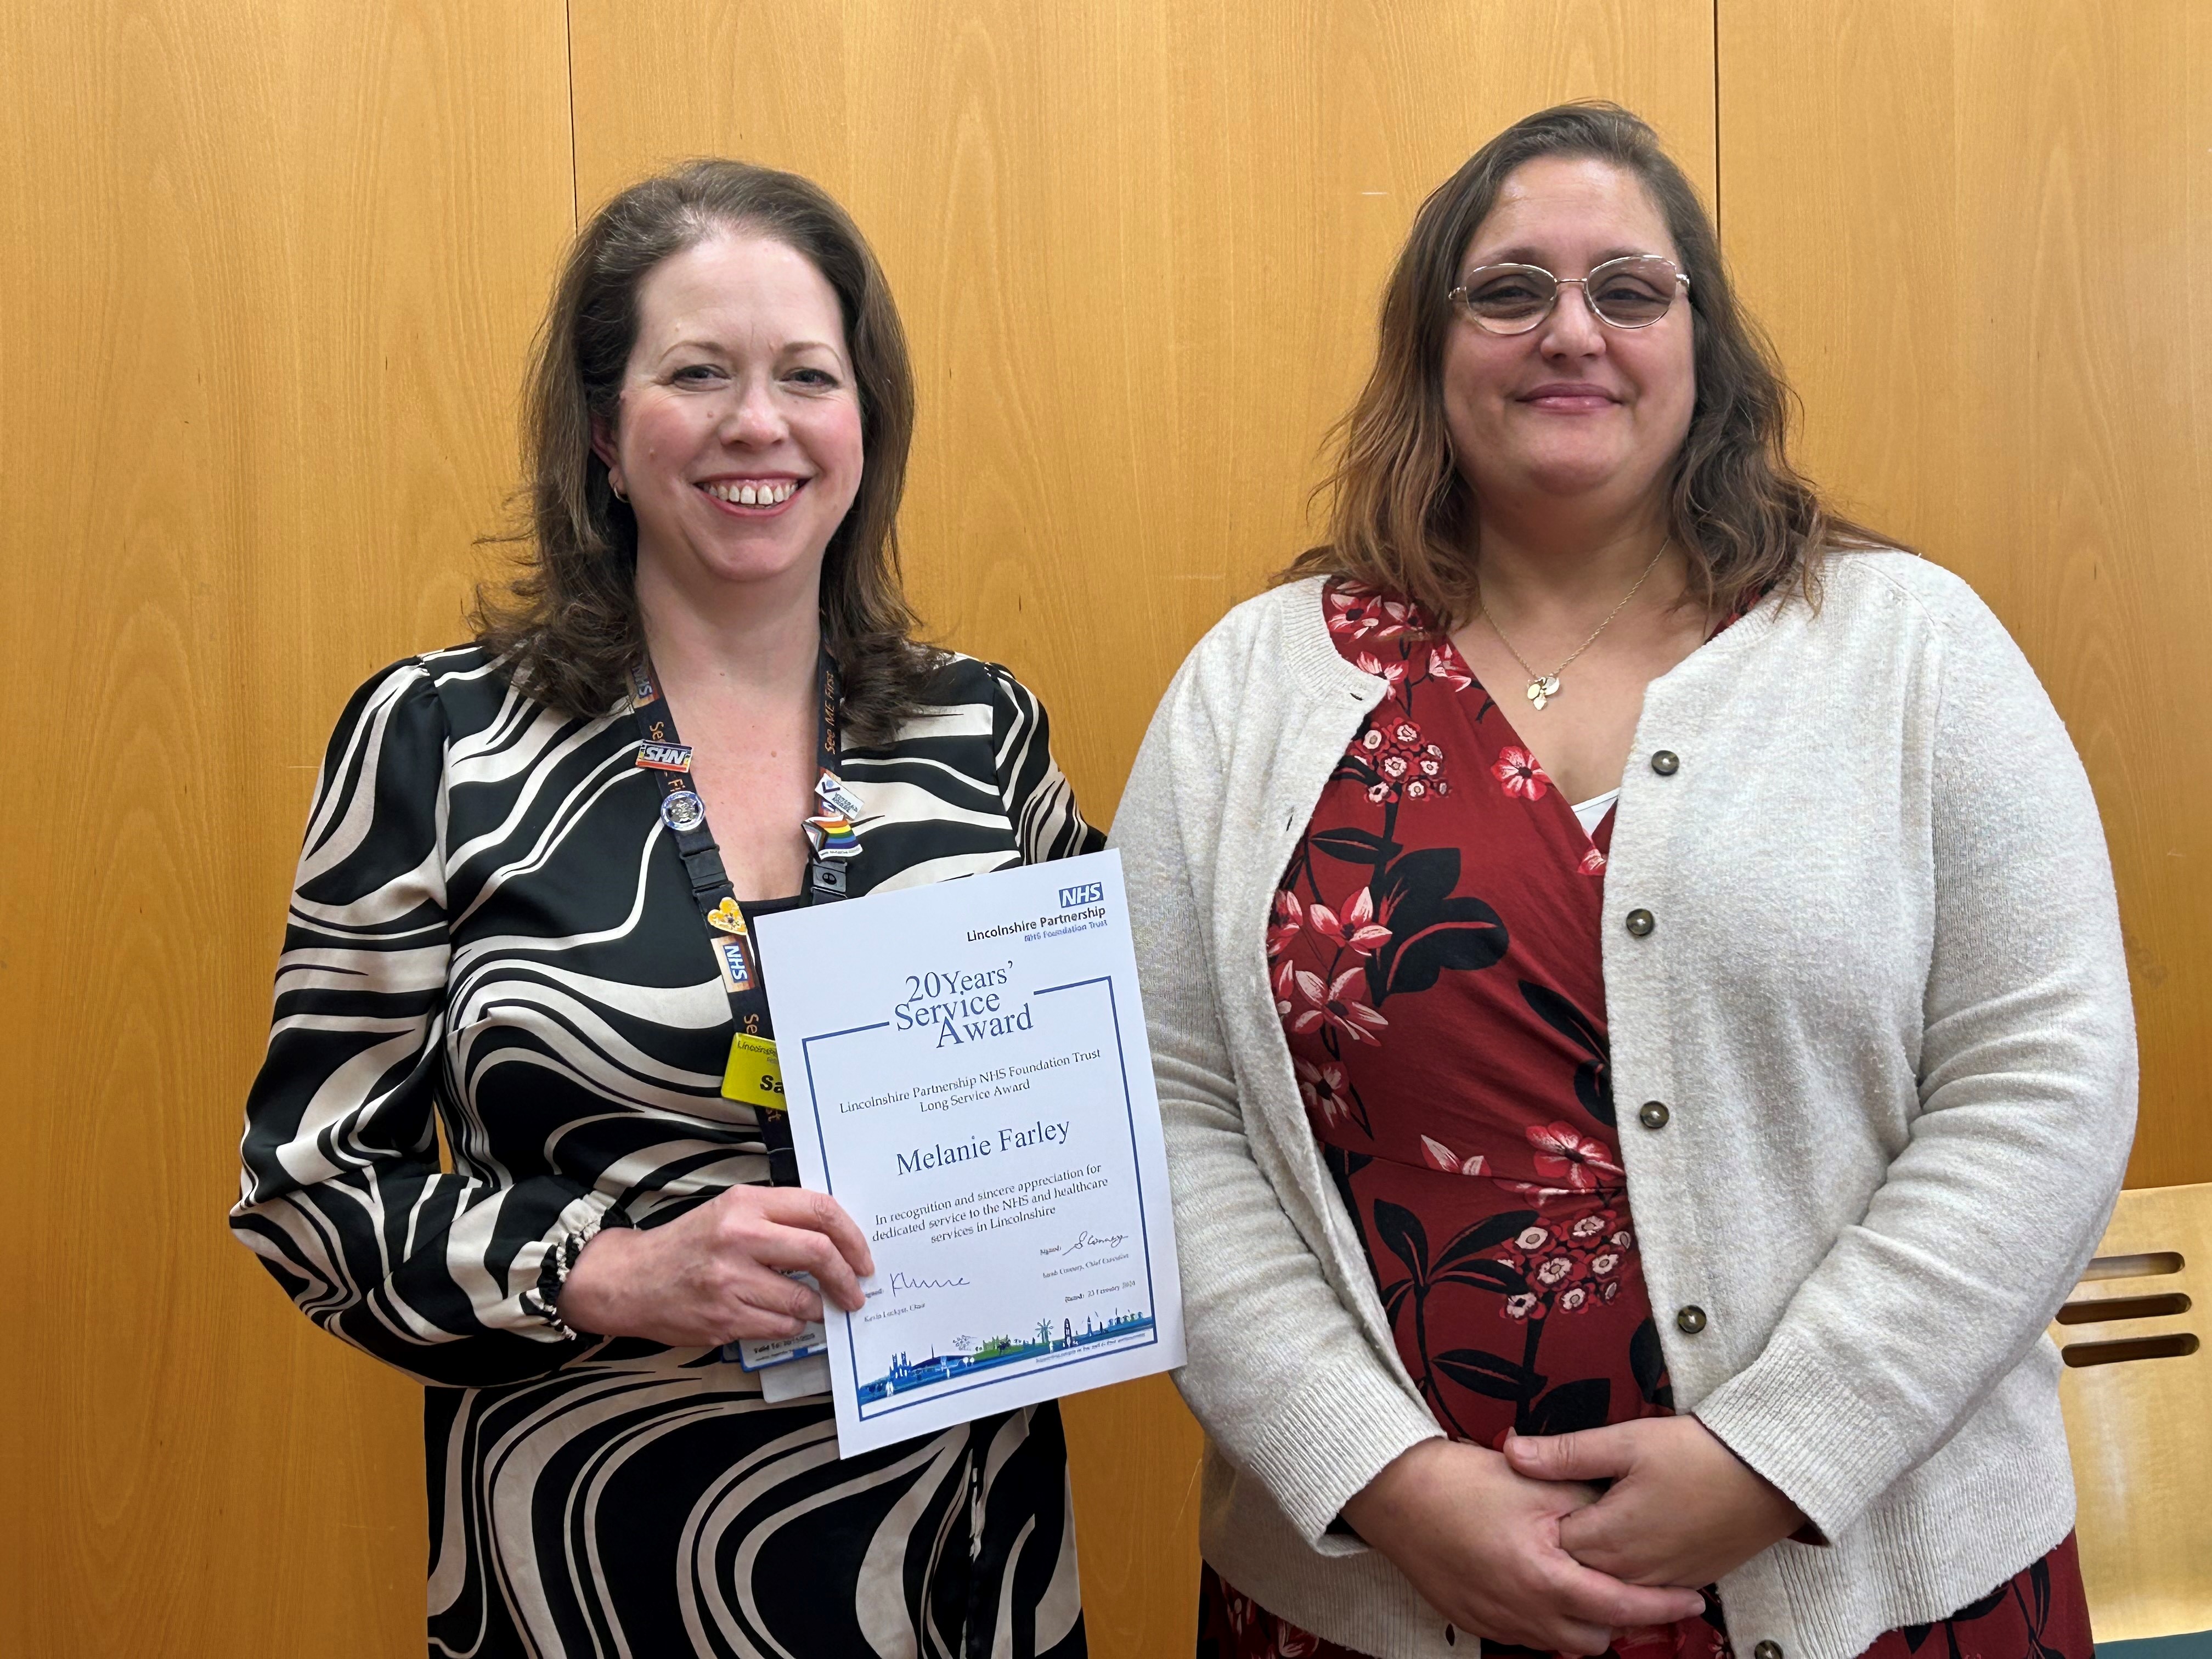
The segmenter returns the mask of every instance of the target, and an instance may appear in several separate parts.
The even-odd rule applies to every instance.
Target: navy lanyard
[[[672,834],[714,951],[717,970],[729,999],[738,1032],[746,1037],[773,1040],[773,1027],[758,950],[690,779],[692,751],[679,738],[672,711],[656,684],[649,663],[631,672],[633,710],[641,732],[635,764],[659,774],[661,820]],[[819,703],[817,713],[817,812],[805,823],[811,848],[803,897],[810,904],[847,897],[846,863],[861,850],[849,818],[860,807],[837,777],[840,681],[836,662],[824,649],[819,659]],[[799,1180],[787,1116],[779,1109],[759,1109],[772,1180],[778,1185],[797,1185]]]

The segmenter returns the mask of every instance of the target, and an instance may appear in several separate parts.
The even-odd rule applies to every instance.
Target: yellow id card
[[[738,1032],[733,1037],[721,1089],[722,1097],[780,1112],[787,1109],[784,1085],[774,1041]]]

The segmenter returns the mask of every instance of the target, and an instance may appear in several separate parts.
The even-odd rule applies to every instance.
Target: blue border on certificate
[[[1096,1350],[998,1376],[988,1376],[954,1388],[927,1383],[912,1397],[872,1402],[861,1399],[856,1346],[848,1340],[848,1351],[855,1393],[854,1411],[861,1421],[874,1420],[914,1407],[932,1404],[1018,1376],[1027,1376],[1129,1352],[1158,1343],[1158,1300],[1149,1233],[1143,1201],[1143,1178],[1135,1133],[1133,1103],[1127,1074],[1127,1053],[1111,974],[1038,989],[1030,994],[1037,997],[1103,984],[1106,990],[1122,1092],[1138,1202],[1137,1220],[1143,1247],[1148,1308],[1141,1340],[1133,1329],[1127,1340],[1102,1337]],[[812,1065],[813,1045],[889,1027],[887,1020],[803,1037],[799,1044],[808,1081],[808,1095],[827,1191],[834,1196],[835,1189]]]

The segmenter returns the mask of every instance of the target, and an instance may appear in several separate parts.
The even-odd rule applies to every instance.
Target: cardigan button
[[[1669,1109],[1664,1103],[1655,1100],[1645,1103],[1638,1112],[1638,1121],[1648,1130],[1657,1131],[1667,1126],[1671,1115]]]
[[[1678,756],[1672,751],[1662,750],[1653,754],[1650,758],[1650,764],[1652,770],[1661,775],[1672,775],[1677,772],[1680,763]],[[1761,1656],[1759,1659],[1769,1659],[1769,1656]]]
[[[1692,1304],[1680,1309],[1674,1318],[1677,1328],[1685,1334],[1696,1334],[1703,1331],[1707,1325],[1707,1316],[1703,1308]]]
[[[1638,908],[1628,912],[1625,920],[1626,929],[1632,937],[1644,938],[1651,933],[1656,925],[1656,919],[1649,909]]]
[[[1756,1644],[1753,1649],[1753,1659],[1784,1659],[1784,1650],[1780,1645],[1771,1640],[1764,1640]]]

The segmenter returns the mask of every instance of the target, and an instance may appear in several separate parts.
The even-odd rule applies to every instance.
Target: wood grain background
[[[2212,520],[2212,18],[2191,0],[2097,9],[2059,0],[1060,0],[1060,4],[762,0],[0,0],[0,671],[13,702],[0,806],[0,1136],[15,1201],[0,1315],[17,1339],[0,1419],[0,1655],[319,1656],[420,1651],[422,1501],[414,1387],[313,1332],[225,1235],[240,1102],[260,1049],[287,882],[323,737],[348,690],[382,662],[449,641],[513,475],[515,387],[555,262],[581,207],[674,157],[728,153],[808,172],[848,203],[886,261],[916,350],[923,408],[905,528],[912,589],[940,638],[1012,664],[1051,704],[1062,761],[1103,822],[1165,678],[1197,635],[1304,544],[1318,443],[1367,365],[1378,285],[1421,194],[1504,122],[1564,96],[1614,96],[1651,118],[1718,209],[1729,254],[1805,393],[1812,465],[1858,508],[1972,578],[2021,638],[2088,758],[2118,862],[2145,1049],[2136,1184],[2212,1180],[2212,1135],[2193,1093],[2206,1054],[2212,702],[2205,526]],[[1197,1433],[1164,1378],[1069,1402],[1091,1646],[1109,1659],[1189,1652]]]
[[[308,793],[335,710],[375,665],[454,635],[478,532],[493,523],[512,476],[517,371],[573,215],[562,10],[536,0],[303,5],[286,0],[13,0],[0,13],[0,447],[9,481],[0,521],[0,667],[13,708],[0,799],[0,1032],[11,1239],[0,1310],[17,1356],[0,1389],[0,1655],[394,1655],[422,1651],[423,1534],[418,1388],[313,1331],[227,1235],[243,1092],[265,1040],[271,974]]]
[[[2119,884],[2143,1054],[2142,1108],[2130,1185],[2212,1181],[2212,1124],[2202,1090],[2212,1006],[2212,9],[2197,0],[2144,0],[2119,10],[2053,0],[1824,0],[1818,6],[1724,3],[1719,9],[1722,208],[1729,253],[1751,305],[1773,331],[1806,406],[1805,451],[1814,471],[1875,522],[1969,579],[2014,632],[2065,718],[2098,793]]]

